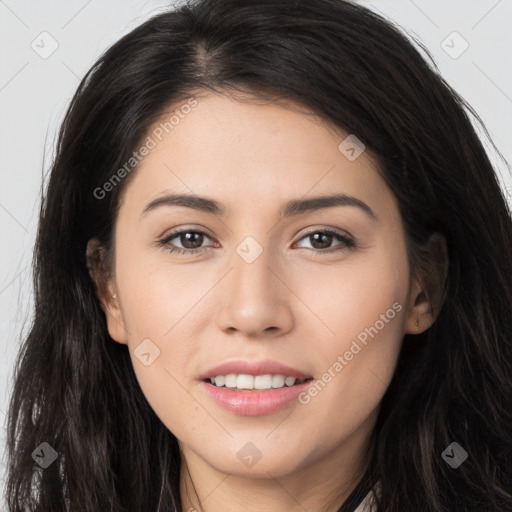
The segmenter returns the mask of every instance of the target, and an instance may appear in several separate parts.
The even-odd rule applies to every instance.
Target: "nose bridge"
[[[221,309],[219,316],[220,327],[224,329],[231,328],[241,331],[256,333],[261,332],[270,327],[284,327],[289,320],[290,315],[283,310],[286,290],[274,273],[276,264],[273,252],[253,237],[246,237],[236,248],[229,265],[231,268],[221,292],[225,297],[220,301]]]
[[[272,259],[272,252],[269,248],[267,243],[264,245],[251,236],[248,236],[237,246],[232,258],[232,264],[233,268],[231,278],[233,288],[231,291],[232,297],[236,297],[238,301],[242,301],[246,300],[253,302],[265,299],[266,304],[270,302],[271,296],[275,290],[275,277],[270,270],[273,264]]]

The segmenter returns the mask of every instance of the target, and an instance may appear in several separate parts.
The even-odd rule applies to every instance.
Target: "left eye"
[[[313,240],[314,245],[318,243],[322,247],[314,247],[310,250],[321,253],[330,253],[355,247],[355,240],[347,234],[343,234],[329,229],[320,230],[312,231],[303,236],[300,240],[307,239]],[[329,246],[333,239],[337,239],[341,242],[336,245],[334,249],[329,250],[325,250],[325,245]]]
[[[320,247],[304,248],[317,253],[329,253],[355,247],[355,240],[347,234],[340,233],[329,229],[312,231],[304,235],[299,241],[306,239],[311,239],[313,244],[319,244]],[[199,252],[205,249],[202,245],[206,237],[211,240],[211,237],[204,232],[195,230],[184,230],[172,233],[163,239],[158,241],[161,246],[168,246],[170,252],[174,252],[182,254],[190,254]],[[334,245],[335,249],[325,250],[333,241],[333,239],[338,239],[341,243]],[[177,247],[170,242],[176,238],[180,240],[182,247]]]

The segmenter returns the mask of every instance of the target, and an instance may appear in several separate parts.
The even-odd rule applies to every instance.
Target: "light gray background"
[[[56,131],[79,80],[107,47],[150,16],[165,9],[172,2],[131,0],[60,0],[0,0],[0,232],[2,248],[0,255],[0,327],[2,334],[0,349],[0,457],[0,479],[5,475],[5,441],[6,412],[11,391],[14,359],[20,344],[20,337],[27,333],[32,316],[31,261],[40,201],[39,195],[43,170],[47,171],[52,157]],[[496,145],[508,162],[512,162],[512,64],[511,60],[512,36],[510,25],[512,18],[512,0],[365,0],[361,2],[396,22],[408,32],[421,40],[433,55],[442,75],[473,107],[481,117]],[[487,143],[488,150],[512,202],[512,180],[510,171]],[[59,44],[54,53],[44,60],[31,47],[32,42],[42,50],[50,48],[50,40],[39,34],[45,31]],[[462,40],[450,35],[457,31],[470,47],[457,58],[452,58],[442,46],[450,45],[452,54],[461,49]],[[0,496],[0,512],[4,503]],[[0,483],[0,495],[5,487]]]

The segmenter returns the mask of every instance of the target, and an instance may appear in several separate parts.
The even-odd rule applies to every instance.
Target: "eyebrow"
[[[371,208],[364,202],[352,196],[344,194],[333,194],[335,195],[319,196],[306,199],[291,200],[282,207],[279,212],[280,217],[284,218],[328,208],[340,206],[351,206],[359,208],[363,211],[373,220],[377,220],[377,217]],[[210,198],[187,194],[167,194],[151,201],[144,209],[141,215],[141,218],[147,213],[161,206],[178,206],[185,207],[219,216],[225,215],[226,211],[225,207],[217,201]]]

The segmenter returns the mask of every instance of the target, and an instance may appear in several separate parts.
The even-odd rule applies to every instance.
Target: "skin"
[[[182,454],[181,490],[183,510],[224,511],[336,511],[360,479],[368,462],[364,455],[379,409],[379,405],[393,375],[404,333],[416,334],[428,329],[434,320],[425,291],[413,276],[407,259],[404,229],[395,197],[377,172],[377,162],[367,150],[351,162],[337,148],[347,134],[320,118],[263,101],[241,102],[227,95],[205,92],[195,96],[199,103],[143,160],[125,187],[115,229],[114,274],[109,278],[95,277],[111,338],[128,346],[140,387],[159,418],[178,438]],[[396,302],[403,308],[307,405],[295,402],[273,415],[241,416],[221,409],[203,391],[197,377],[206,370],[228,359],[275,359],[319,378],[348,350],[358,335],[377,321]],[[337,192],[348,194],[367,204],[377,217],[376,221],[356,206],[337,206],[280,219],[278,211],[286,201]],[[227,208],[223,217],[180,206],[161,206],[141,216],[146,205],[165,192],[191,193],[215,199]],[[357,244],[351,250],[335,237],[323,243],[307,236],[326,228],[349,234]],[[147,367],[133,353],[144,339],[149,339],[160,349],[160,356]],[[249,264],[235,250],[248,235],[254,238],[264,251]],[[157,241],[179,227],[208,234],[194,243],[178,235],[164,248]],[[236,455],[247,442],[253,442],[263,457],[248,469]],[[168,252],[172,245],[182,248],[202,247],[204,252],[187,255]],[[94,238],[87,247],[91,253],[97,243]]]

